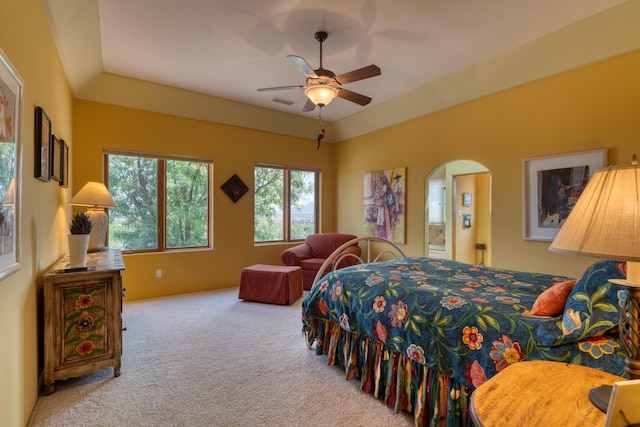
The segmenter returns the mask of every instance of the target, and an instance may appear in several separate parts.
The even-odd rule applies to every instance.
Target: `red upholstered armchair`
[[[281,256],[285,265],[292,266],[300,266],[302,270],[303,286],[304,290],[310,290],[316,275],[321,266],[334,250],[350,240],[357,238],[355,235],[334,233],[321,233],[310,235],[306,238],[305,243],[286,249]],[[327,269],[327,272],[340,268],[356,264],[358,260],[352,256],[348,256],[340,261],[338,265],[333,265]],[[361,255],[361,250],[357,243],[344,249],[343,254],[352,254],[358,257]],[[336,261],[341,259],[337,256]]]

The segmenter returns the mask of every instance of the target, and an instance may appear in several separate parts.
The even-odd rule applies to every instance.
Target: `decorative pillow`
[[[556,283],[552,286],[540,294],[534,303],[531,312],[532,315],[541,316],[555,316],[563,314],[566,302],[571,291],[576,283],[576,279],[568,281]]]
[[[599,336],[618,326],[619,318],[619,312],[623,305],[626,297],[623,286],[611,283],[608,279],[626,279],[626,262],[606,260],[596,262],[586,269],[582,276],[578,279],[567,299],[562,320],[557,322],[551,329],[547,322],[544,327],[536,328],[535,334],[538,344],[552,346],[581,341],[589,337]]]

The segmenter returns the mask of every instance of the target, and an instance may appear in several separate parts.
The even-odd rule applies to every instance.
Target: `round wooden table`
[[[603,385],[612,385],[617,381],[624,381],[621,377],[587,367],[560,362],[538,361],[528,361],[514,364],[490,379],[476,389],[471,396],[470,415],[475,427],[520,426],[589,426],[604,425],[606,415],[591,403],[588,396],[591,389]]]

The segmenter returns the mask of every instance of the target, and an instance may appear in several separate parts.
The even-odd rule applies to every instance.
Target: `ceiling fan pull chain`
[[[325,130],[323,126],[322,125],[322,116],[321,118],[322,107],[320,107],[319,116],[318,122],[320,126],[320,132],[317,137],[317,151],[319,150],[321,142],[325,135]]]

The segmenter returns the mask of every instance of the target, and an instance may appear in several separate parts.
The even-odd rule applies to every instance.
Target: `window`
[[[118,153],[105,153],[105,159],[108,187],[117,207],[109,210],[109,226],[108,237],[109,247],[117,248],[127,251],[162,251],[189,248],[197,248],[210,247],[211,214],[210,197],[212,162],[207,160],[172,158],[138,154]]]
[[[298,170],[268,165],[256,165],[254,173],[255,187],[254,194],[254,242],[305,240],[307,236],[318,232],[318,196],[319,172],[307,170]]]
[[[429,180],[428,209],[429,223],[444,223],[445,221],[445,180],[443,179],[433,179]]]

